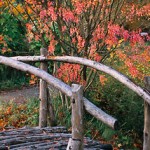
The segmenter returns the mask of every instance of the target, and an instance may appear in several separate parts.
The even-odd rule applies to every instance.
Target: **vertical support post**
[[[48,87],[47,89],[47,84],[44,80],[40,79],[40,86],[39,91],[40,89],[39,94],[40,103],[39,116],[39,127],[46,127],[47,125],[47,107],[48,101],[47,103],[48,99],[47,92]],[[41,62],[40,65],[40,69],[45,70],[43,71],[47,71],[48,68],[47,63],[48,62]],[[48,54],[48,53],[47,49],[43,48],[41,48],[40,51],[41,56],[47,56]]]
[[[143,150],[150,150],[150,106],[145,100],[144,105],[144,134],[142,135],[144,135]],[[144,78],[144,81],[147,92],[149,92],[150,94],[150,76],[149,78],[148,76]]]
[[[50,125],[51,126],[56,126],[57,124],[56,120],[53,106],[50,92],[49,93],[49,89],[47,90],[48,94],[48,114],[47,118],[48,116],[47,121]]]
[[[72,138],[70,139],[69,140],[67,148],[67,150],[83,150],[83,87],[81,85],[73,84],[72,85],[72,94],[73,92],[72,101]]]

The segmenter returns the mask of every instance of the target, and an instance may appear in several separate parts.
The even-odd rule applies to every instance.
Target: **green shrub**
[[[7,102],[9,103],[4,102],[0,102],[0,130],[6,127],[13,126],[17,128],[19,127],[28,126],[38,126],[39,110],[39,100],[35,99],[29,99],[26,104],[19,104],[12,101]]]

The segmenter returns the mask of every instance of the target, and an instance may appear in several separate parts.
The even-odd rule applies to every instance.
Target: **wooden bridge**
[[[68,133],[67,129],[64,127],[42,127],[44,128],[34,127],[35,128],[23,127],[25,128],[11,130],[0,132],[0,150],[10,150],[8,149],[15,150],[66,150],[67,148],[68,142],[71,137],[71,133]],[[90,138],[86,137],[85,136],[83,140],[84,144],[84,149],[87,150],[112,150],[112,146],[108,144],[100,144],[100,142],[98,141],[91,140]],[[68,149],[69,150],[70,150],[69,146]]]
[[[100,63],[82,58],[67,56],[62,56],[52,57],[48,56],[45,50],[41,48],[41,56],[20,56],[11,58],[0,56],[0,63],[10,66],[19,70],[33,74],[41,78],[40,83],[40,110],[39,127],[37,128],[28,129],[28,128],[3,132],[0,133],[0,149],[16,149],[20,149],[16,146],[23,146],[27,149],[40,149],[40,147],[43,149],[62,149],[73,150],[77,150],[88,149],[112,149],[111,145],[106,145],[107,147],[89,139],[84,137],[83,120],[83,105],[86,111],[88,112],[96,118],[106,124],[113,129],[117,129],[117,125],[118,121],[114,118],[106,113],[96,106],[90,102],[87,98],[83,97],[83,89],[82,85],[72,84],[72,87],[71,87],[63,82],[47,73],[47,61],[59,61],[72,63],[76,63],[88,66],[108,74],[115,78],[142,97],[145,103],[145,109],[144,132],[144,137],[143,150],[150,150],[150,98],[150,94],[135,84],[126,77],[113,69]],[[48,103],[47,90],[47,83],[53,86],[62,92],[66,95],[71,98],[72,112],[72,133],[67,133],[65,128],[61,127],[55,127],[51,128],[47,127],[47,111],[52,112],[49,114],[51,119],[51,125],[55,125],[55,121],[52,103],[50,100]],[[41,62],[40,69],[24,63],[22,62],[30,62],[33,61],[37,61]],[[149,85],[150,80],[147,76],[145,82]],[[61,129],[63,131],[60,133]]]

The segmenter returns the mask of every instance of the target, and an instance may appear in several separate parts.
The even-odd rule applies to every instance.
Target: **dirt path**
[[[4,91],[0,92],[0,101],[4,101],[8,102],[8,101],[12,100],[17,103],[25,103],[27,99],[36,98],[38,98],[39,94],[39,90],[37,86],[32,86],[34,87],[23,87],[22,89],[18,90]]]

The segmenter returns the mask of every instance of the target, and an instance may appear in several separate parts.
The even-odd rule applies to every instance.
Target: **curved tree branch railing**
[[[142,97],[145,102],[145,107],[144,112],[145,110],[144,125],[144,141],[143,146],[144,150],[148,150],[149,149],[150,139],[150,133],[149,126],[150,118],[149,120],[150,114],[150,94],[134,83],[126,77],[126,76],[107,66],[94,61],[83,58],[68,56],[50,56],[46,57],[42,56],[24,56],[12,57],[13,59],[2,56],[0,56],[0,63],[7,65],[22,71],[31,73],[39,77],[44,80],[51,85],[55,87],[73,99],[73,92],[70,86],[69,86],[58,79],[52,76],[46,72],[40,69],[18,61],[26,61],[24,62],[33,61],[54,61],[58,61],[71,63],[75,63],[85,65],[108,74],[116,79],[125,85],[130,89],[136,93],[141,97]],[[111,116],[107,114],[99,108],[91,103],[89,100],[83,97],[83,102],[86,110],[92,115],[99,120],[106,124],[110,127],[114,129],[117,127],[117,120]],[[77,145],[79,146],[80,145],[76,143],[78,141],[74,141],[68,140],[71,141],[68,145],[69,147],[71,142],[74,142],[73,146]],[[74,131],[78,130],[76,128]]]
[[[112,68],[100,63],[91,60],[85,59],[87,58],[82,58],[70,56],[51,56],[47,57],[41,56],[20,56],[16,57],[12,57],[13,59],[21,61],[49,61],[49,60],[65,62],[74,63],[85,65],[89,67],[91,67],[95,69],[106,73],[113,77],[125,85],[130,89],[136,93],[141,97],[149,104],[150,104],[150,95],[146,92],[140,87],[127,78],[126,76],[118,72]]]
[[[40,69],[24,63],[13,59],[12,58],[8,58],[3,56],[0,56],[0,63],[14,68],[25,72],[28,72],[37,76],[44,80],[49,84],[53,86],[58,89],[64,93],[68,96],[72,98],[72,92],[71,87],[66,84],[60,80],[56,78],[44,71]],[[87,99],[83,97],[83,100],[86,111],[88,112],[96,118],[106,124],[110,127],[114,129],[118,128],[117,127],[117,119],[116,119],[111,116],[107,114],[99,108],[93,104]]]

